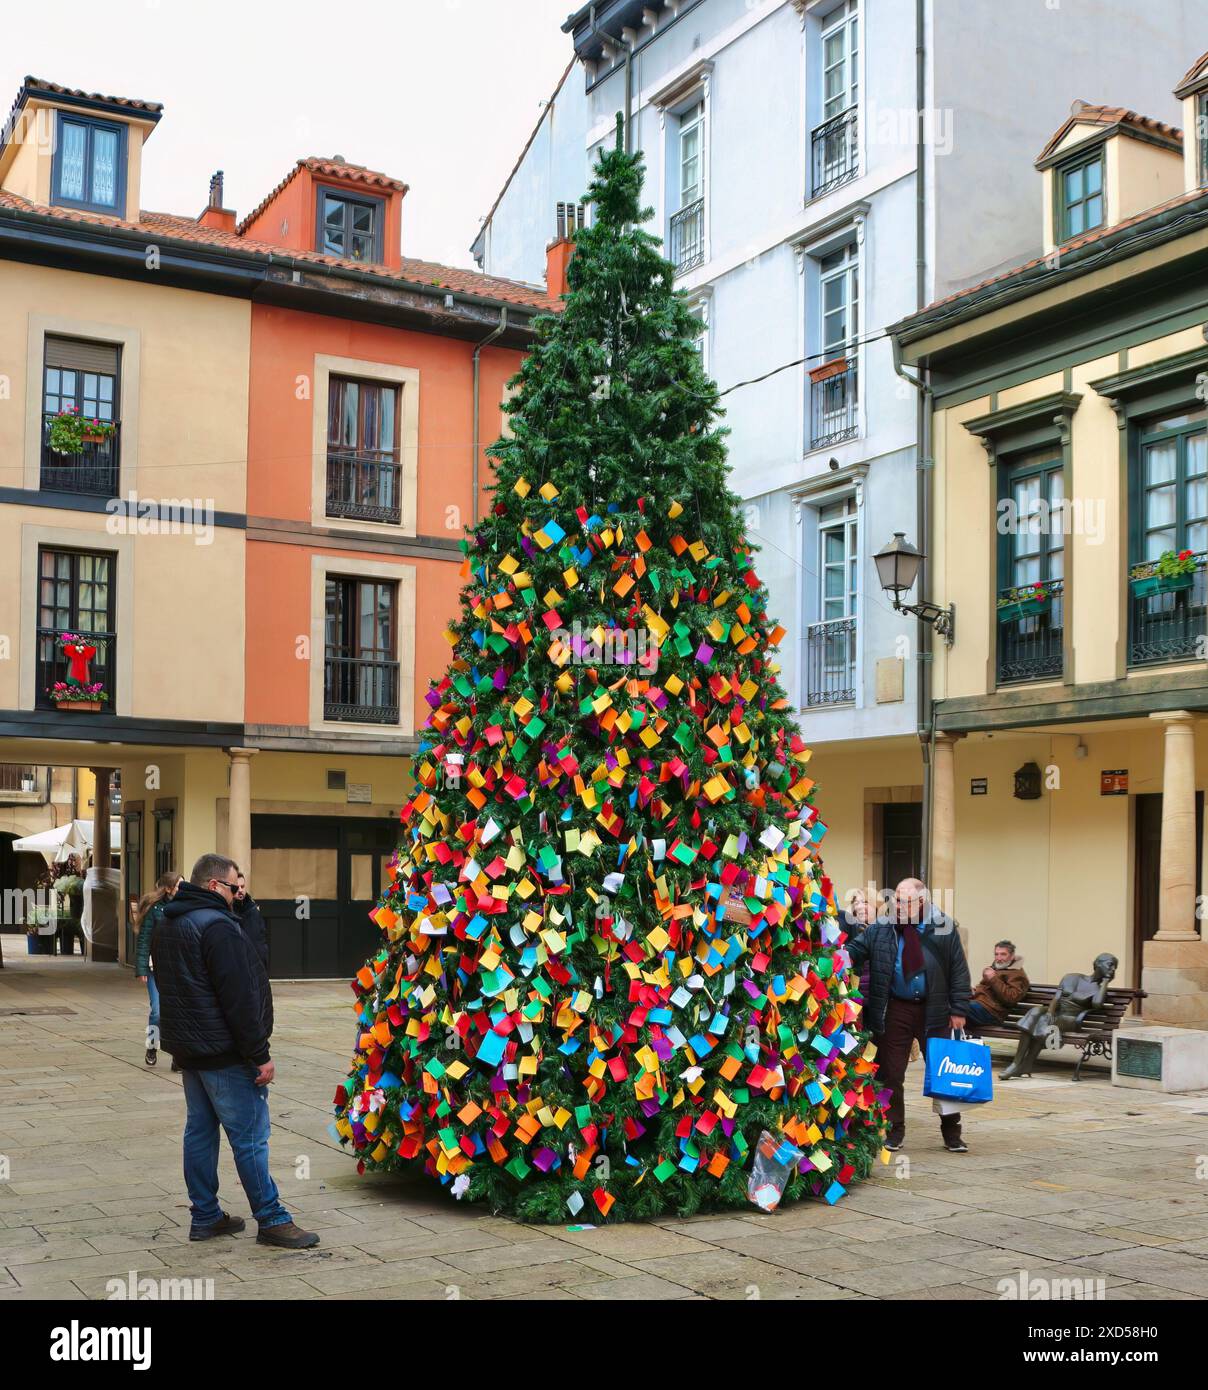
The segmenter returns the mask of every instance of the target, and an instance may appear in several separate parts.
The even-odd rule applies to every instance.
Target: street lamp
[[[912,614],[932,625],[951,647],[954,637],[954,604],[944,608],[925,600],[912,605],[902,603],[901,598],[914,586],[925,556],[909,543],[902,532],[897,532],[889,543],[873,557],[882,588],[891,596],[895,610]]]

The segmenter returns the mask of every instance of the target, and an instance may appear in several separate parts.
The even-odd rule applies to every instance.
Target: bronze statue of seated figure
[[[1030,1009],[1017,1023],[1021,1034],[1015,1057],[1001,1073],[1001,1079],[1011,1079],[1031,1074],[1041,1051],[1047,1046],[1055,1048],[1062,1044],[1063,1034],[1077,1030],[1091,1011],[1103,1004],[1118,965],[1118,959],[1108,952],[1095,957],[1090,976],[1073,973],[1064,976],[1047,1008],[1037,1005]]]

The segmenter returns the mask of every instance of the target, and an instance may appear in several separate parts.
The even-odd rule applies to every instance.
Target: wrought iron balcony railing
[[[45,798],[48,769],[42,766],[0,763],[0,801],[11,800],[41,800]]]
[[[59,638],[64,628],[37,628],[37,673],[36,708],[52,709],[57,706],[46,692],[54,683],[67,680],[70,674],[71,664],[60,643]],[[83,640],[84,644],[95,648],[95,654],[89,661],[89,677],[91,683],[100,683],[107,698],[102,708],[112,711],[115,700],[116,648],[116,633],[89,631],[73,627],[72,632]]]
[[[401,518],[400,479],[402,465],[395,459],[393,451],[357,451],[329,449],[327,460],[326,495],[326,516],[398,524]]]
[[[1053,580],[1000,590],[998,594],[997,683],[1001,685],[1061,677],[1064,668],[1063,651],[1063,579]]]
[[[858,386],[857,367],[855,361],[848,361],[837,371],[822,377],[823,368],[811,373],[810,388],[810,448],[824,447],[855,437],[858,432]]]
[[[399,717],[399,661],[328,655],[325,660],[324,681],[324,716],[325,720],[367,723],[397,724]]]
[[[104,440],[92,443],[84,442],[78,454],[63,454],[50,449],[51,426],[57,415],[47,412],[43,418],[43,433],[41,453],[40,486],[45,491],[82,493],[113,498],[119,494],[121,425],[116,423],[114,433]]]
[[[858,169],[857,132],[857,109],[853,106],[835,116],[814,130],[811,137],[811,195],[816,198],[856,177]]]
[[[683,273],[702,263],[704,259],[704,199],[703,196],[672,215],[670,223],[670,257],[678,273]]]
[[[850,616],[807,625],[805,639],[805,704],[810,707],[854,703],[855,697],[857,618]]]
[[[1162,580],[1155,574],[1145,574],[1152,566],[1134,565],[1129,580],[1129,662],[1131,666],[1154,665],[1204,657],[1204,642],[1208,635],[1208,555],[1200,553],[1194,556],[1195,568],[1193,572],[1174,580]]]

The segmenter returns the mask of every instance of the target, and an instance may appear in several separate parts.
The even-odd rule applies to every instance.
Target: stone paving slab
[[[350,1012],[343,983],[307,982],[275,985],[277,1082],[272,1091],[274,1170],[287,1206],[323,1237],[315,1251],[284,1252],[257,1245],[253,1230],[207,1243],[190,1243],[179,1146],[184,1114],[179,1075],[142,1064],[146,995],[127,972],[74,959],[9,957],[0,973],[0,1007],[24,1004],[72,1007],[75,1017],[0,1016],[0,1155],[8,1160],[9,1181],[0,1182],[0,1301],[104,1299],[112,1279],[212,1280],[215,1299],[670,1301],[739,1299],[980,1301],[998,1299],[1002,1279],[1101,1280],[1105,1300],[1208,1299],[1208,1094],[1175,1097],[1115,1089],[1101,1069],[1074,1086],[1066,1064],[1000,1087],[994,1106],[966,1118],[967,1155],[946,1154],[916,1066],[909,1075],[907,1144],[836,1206],[804,1202],[772,1214],[748,1210],[593,1229],[518,1224],[454,1202],[420,1177],[355,1174],[353,1162],[329,1137],[330,1095],[347,1059]],[[219,1175],[224,1206],[246,1218],[246,1206],[224,1143]]]

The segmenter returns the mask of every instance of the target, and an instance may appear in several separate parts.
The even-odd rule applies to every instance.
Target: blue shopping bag
[[[982,1042],[971,1041],[954,1033],[949,1037],[932,1037],[926,1041],[926,1063],[923,1095],[937,1099],[959,1101],[970,1105],[987,1103],[993,1100],[993,1084],[990,1049]]]

